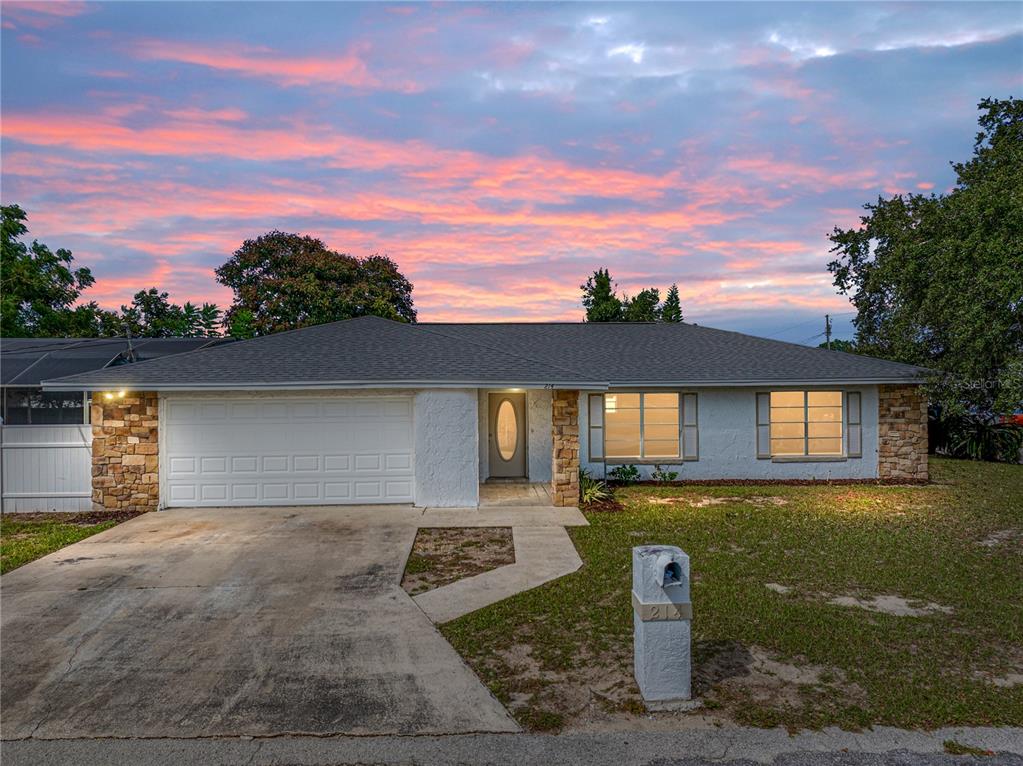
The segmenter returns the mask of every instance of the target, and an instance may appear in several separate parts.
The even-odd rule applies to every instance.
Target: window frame
[[[697,392],[678,389],[630,389],[610,391],[598,394],[590,394],[587,399],[588,456],[591,462],[602,462],[609,465],[678,465],[684,462],[695,462],[699,460],[699,405]],[[607,456],[606,451],[606,394],[630,394],[639,396],[639,438],[640,456]],[[677,436],[678,452],[677,456],[661,457],[644,457],[645,445],[645,397],[649,394],[674,394],[677,398],[678,432]],[[600,398],[601,421],[599,425],[593,424],[591,401]],[[692,422],[687,424],[687,400],[692,406]],[[600,458],[593,454],[593,446],[599,437]]]
[[[78,392],[82,398],[82,420],[74,422],[50,423],[33,423],[31,415],[32,411],[44,410],[48,408],[32,407],[33,396],[41,396],[46,393],[38,386],[28,386],[7,385],[0,387],[0,421],[5,426],[32,427],[51,427],[89,425],[91,421],[91,397],[89,391],[85,390]],[[9,396],[19,391],[26,397],[27,407],[17,409],[27,409],[29,423],[10,423],[8,415],[8,403]],[[77,392],[67,392],[64,396],[65,400],[73,398],[72,394]],[[75,409],[61,407],[60,411]]]
[[[755,425],[755,447],[757,459],[767,459],[773,462],[842,462],[852,457],[860,457],[861,454],[850,454],[849,448],[850,415],[848,399],[850,393],[854,393],[861,400],[861,392],[849,392],[843,389],[829,388],[778,388],[755,393],[756,416]],[[803,397],[803,454],[774,454],[771,442],[771,396],[773,392],[801,393]],[[823,453],[815,454],[809,452],[809,393],[838,392],[841,397],[840,407],[842,432],[840,438],[842,451],[838,453]],[[862,420],[854,424],[859,430],[862,449]]]

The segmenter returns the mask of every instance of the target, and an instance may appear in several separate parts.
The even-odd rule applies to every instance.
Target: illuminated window
[[[589,401],[590,459],[625,460],[662,460],[697,459],[696,395],[673,393],[616,393],[601,395],[591,395]]]
[[[832,456],[843,454],[843,401],[841,391],[776,391],[758,397],[758,431],[768,425],[769,431],[769,457]],[[769,399],[769,418],[764,416],[764,399]],[[763,456],[767,456],[761,446],[760,451]],[[762,444],[762,440],[758,438],[758,445]]]

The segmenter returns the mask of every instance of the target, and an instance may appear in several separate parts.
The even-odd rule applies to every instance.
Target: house
[[[88,510],[91,506],[91,443],[89,392],[84,388],[56,391],[42,391],[42,379],[75,374],[196,349],[221,341],[208,338],[146,338],[130,341],[124,338],[3,338],[0,354],[0,500],[4,511]]]
[[[93,500],[104,507],[224,506],[399,503],[454,507],[477,506],[481,481],[502,479],[549,483],[554,505],[576,505],[580,467],[600,476],[617,465],[634,464],[647,477],[657,464],[678,472],[681,479],[927,479],[926,405],[918,387],[924,370],[911,366],[686,324],[596,323],[498,324],[407,324],[367,317],[296,330],[131,365],[44,381],[44,391],[92,390]]]

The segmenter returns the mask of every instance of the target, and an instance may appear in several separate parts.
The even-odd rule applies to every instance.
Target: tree
[[[0,337],[78,337],[101,334],[111,315],[98,307],[95,302],[73,307],[81,294],[96,281],[87,267],[73,268],[73,254],[67,249],[52,250],[35,240],[28,246],[21,239],[28,233],[26,212],[16,204],[2,206],[2,241],[0,245],[0,294]]]
[[[843,230],[836,227],[830,237],[836,257],[828,266],[838,290],[849,296],[857,310],[855,343],[860,352],[927,366],[946,374],[932,376],[929,386],[930,397],[950,413],[973,409],[1006,413],[1023,407],[1023,194],[1023,99],[985,99],[978,104],[982,112],[971,160],[953,165],[958,181],[950,193],[943,195],[898,195],[866,205],[860,228]]]
[[[633,298],[625,296],[623,300],[623,320],[627,322],[654,322],[659,320],[661,316],[659,290],[655,288],[649,288],[641,291]]]
[[[683,317],[677,284],[672,284],[668,291],[663,305],[661,308],[660,317],[661,321],[666,322],[677,323],[683,321]]]
[[[586,322],[604,322],[623,321],[623,309],[622,302],[616,295],[612,285],[612,281],[608,269],[598,269],[580,288],[583,293],[582,303],[586,310]]]
[[[842,339],[834,339],[830,341],[830,347],[828,342],[823,342],[818,345],[818,348],[820,348],[841,351],[848,353],[860,353],[857,349],[856,345],[853,341]]]
[[[296,234],[274,231],[252,240],[248,240],[216,271],[218,282],[234,289],[235,299],[225,316],[225,323],[232,328],[245,329],[259,335],[367,315],[381,316],[399,321],[413,322],[417,319],[412,298],[412,286],[388,257],[376,255],[361,259],[329,250],[321,240]],[[244,310],[252,316],[235,322]]]
[[[123,332],[130,332],[133,337],[215,337],[219,335],[220,311],[215,304],[203,303],[200,308],[187,301],[183,307],[169,302],[168,293],[159,291],[156,287],[135,293],[131,306],[122,306],[120,320],[124,328]]]
[[[232,338],[238,340],[243,340],[255,337],[255,331],[253,327],[253,315],[251,311],[245,308],[241,308],[231,314],[229,323],[227,325],[227,335]]]
[[[181,308],[183,323],[183,336],[188,337],[218,337],[220,333],[219,328],[221,324],[221,310],[214,304],[204,303],[199,307],[187,301]]]

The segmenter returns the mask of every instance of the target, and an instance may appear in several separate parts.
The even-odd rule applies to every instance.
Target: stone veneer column
[[[555,390],[552,397],[552,429],[553,449],[552,472],[552,498],[555,506],[576,506],[579,502],[579,414],[578,410],[579,392],[574,390]]]
[[[915,385],[879,385],[878,458],[878,476],[883,479],[928,480],[927,402],[920,387]]]
[[[158,432],[158,395],[154,392],[128,392],[121,398],[106,399],[103,392],[94,393],[91,411],[93,440],[92,449],[92,505],[98,510],[121,510],[142,511],[155,510],[159,503]]]

